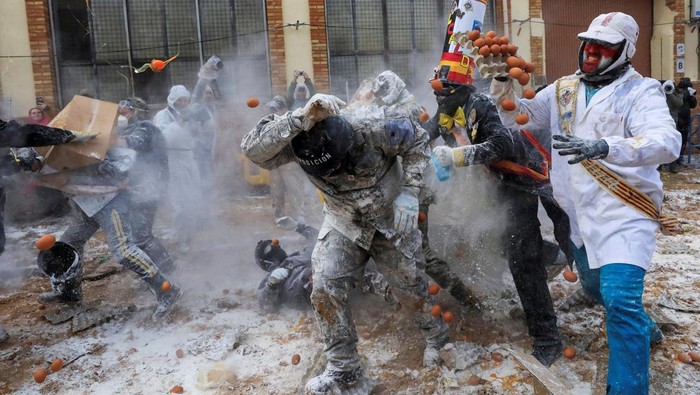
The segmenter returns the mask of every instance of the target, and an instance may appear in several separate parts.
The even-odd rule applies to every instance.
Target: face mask
[[[119,115],[117,120],[117,124],[118,128],[124,128],[128,126],[128,118],[122,115]]]

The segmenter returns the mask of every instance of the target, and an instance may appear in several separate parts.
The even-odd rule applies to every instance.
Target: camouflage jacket
[[[404,118],[391,118],[383,110],[374,105],[345,111],[341,114],[349,121],[355,130],[354,145],[340,170],[327,177],[309,176],[309,180],[322,192],[325,199],[325,220],[319,237],[324,237],[330,227],[335,229],[364,249],[369,249],[375,231],[379,231],[393,243],[408,258],[421,246],[420,233],[418,229],[409,235],[398,234],[393,227],[393,202],[400,192],[402,186],[409,187],[417,194],[422,183],[422,173],[428,162],[429,157],[427,151],[428,135],[417,122]],[[296,160],[290,145],[291,140],[302,131],[293,129],[288,113],[284,116],[268,116],[262,119],[254,129],[244,136],[241,147],[246,156],[263,168],[272,169]]]

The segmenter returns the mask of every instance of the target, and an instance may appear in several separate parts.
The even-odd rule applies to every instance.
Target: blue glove
[[[557,141],[561,141],[563,143],[555,143],[552,147],[559,150],[559,156],[572,155],[577,155],[568,161],[569,164],[575,164],[587,159],[601,159],[607,156],[609,152],[609,146],[605,140],[584,139],[570,135],[553,135],[552,138]]]
[[[435,167],[436,173],[437,171],[438,180],[445,181],[450,178],[450,175],[454,166],[454,162],[452,158],[452,148],[443,145],[439,145],[433,149],[433,152],[431,156],[431,162]]]
[[[417,194],[411,187],[402,187],[402,191],[394,202],[394,228],[400,233],[408,234],[417,228],[417,221],[419,210],[419,204]]]

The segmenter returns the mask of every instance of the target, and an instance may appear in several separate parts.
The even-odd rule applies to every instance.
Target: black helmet
[[[679,82],[677,86],[680,89],[688,88],[692,87],[692,84],[690,78],[686,77],[682,77]]]
[[[352,146],[353,140],[353,129],[349,122],[340,116],[330,116],[322,121],[317,123],[307,132],[303,132],[292,139],[291,144],[296,160],[308,175],[320,177],[327,176],[341,165],[345,157]]]
[[[283,261],[287,258],[286,252],[278,245],[273,245],[273,240],[267,239],[269,240],[262,240],[258,242],[255,251],[255,261],[258,266],[265,271],[269,271],[280,266]]]

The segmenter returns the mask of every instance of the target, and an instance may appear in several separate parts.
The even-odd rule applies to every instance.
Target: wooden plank
[[[567,395],[571,393],[571,387],[565,384],[561,378],[557,377],[554,373],[544,366],[533,356],[511,348],[509,351],[515,358],[517,362],[531,374],[534,379],[533,385],[534,395]]]

